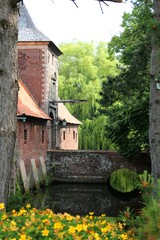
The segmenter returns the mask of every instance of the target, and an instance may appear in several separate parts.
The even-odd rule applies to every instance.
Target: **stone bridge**
[[[109,176],[116,170],[123,168],[127,168],[133,170],[139,174],[146,170],[150,173],[151,168],[150,159],[149,155],[145,153],[141,153],[139,157],[136,158],[132,161],[128,161],[117,152],[115,151],[100,151],[78,150],[74,151],[68,150],[69,151],[63,150],[52,150],[48,151],[48,155],[46,164],[48,173],[51,175],[54,181],[67,182],[82,182],[103,183],[107,182]]]

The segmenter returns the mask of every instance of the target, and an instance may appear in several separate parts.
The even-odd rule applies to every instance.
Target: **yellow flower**
[[[48,236],[49,232],[49,229],[48,231],[45,227],[43,231],[42,229],[42,236]]]
[[[11,225],[16,226],[17,224],[13,219],[11,222]]]
[[[50,225],[50,220],[48,219],[44,219],[42,222],[46,224],[46,225]]]
[[[74,217],[71,215],[67,215],[66,218],[66,220],[70,221],[73,220]]]
[[[7,214],[3,214],[1,219],[4,220],[8,218],[8,215]]]
[[[97,240],[101,240],[101,239],[98,234],[99,233],[95,233],[94,235],[94,239]]]
[[[20,210],[18,214],[18,216],[24,215],[27,211],[23,208],[21,209]]]
[[[74,234],[76,230],[77,229],[73,226],[70,226],[68,230],[69,234]]]
[[[26,220],[25,225],[27,228],[31,226],[32,224],[32,222],[28,220]]]
[[[120,235],[121,239],[124,240],[128,240],[128,235],[124,233]]]
[[[27,203],[26,208],[31,208],[31,206],[32,205],[28,204]]]
[[[64,226],[60,223],[62,222],[56,222],[54,225],[54,229],[62,229],[63,227]]]
[[[5,208],[5,207],[4,203],[0,203],[0,210],[6,209]]]
[[[89,215],[94,215],[94,212],[89,212]]]
[[[80,220],[81,217],[78,215],[76,215],[75,219],[76,221]]]
[[[101,223],[101,225],[103,225],[107,223],[106,220],[103,220]]]
[[[15,214],[16,212],[17,211],[13,209],[12,212],[12,214]]]
[[[88,228],[87,225],[83,224],[83,230],[86,231],[87,231]]]
[[[123,224],[119,222],[118,225],[119,229],[122,230],[123,228]]]
[[[105,214],[101,214],[102,217],[105,217],[107,215]]]
[[[79,224],[76,226],[76,230],[79,232],[81,232],[83,229],[83,225],[81,224]]]
[[[19,240],[26,240],[27,238],[26,239],[26,234],[23,234],[23,232],[20,236]]]

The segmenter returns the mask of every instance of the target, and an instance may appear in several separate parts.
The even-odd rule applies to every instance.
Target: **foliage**
[[[95,150],[110,149],[114,148],[110,142],[111,141],[107,140],[105,132],[105,128],[107,120],[107,117],[103,115],[101,116],[96,117],[98,118],[93,118],[92,120],[88,119],[84,120],[83,123],[80,128],[79,135],[80,135],[79,140],[79,148],[82,149],[86,149]]]
[[[116,68],[117,61],[112,57],[109,56],[108,52],[107,43],[101,42],[96,45],[93,42],[89,43],[81,42],[77,42],[61,44],[60,47],[64,54],[59,58],[59,95],[61,99],[79,99],[85,99],[88,101],[85,103],[79,103],[72,105],[70,104],[66,105],[70,112],[82,122],[80,133],[80,149],[105,149],[109,147],[109,141],[105,140],[106,136],[105,135],[106,116],[99,113],[100,106],[99,102],[100,98],[100,93],[103,81],[109,76],[113,77],[117,75],[118,71]],[[89,135],[92,139],[89,142]]]
[[[154,180],[152,176],[151,177],[151,173],[150,175],[147,170],[144,170],[143,174],[140,174],[139,177],[139,181],[140,179],[139,184],[138,186],[141,191],[142,189],[142,192],[146,192],[147,191],[151,192],[151,190],[153,187]]]
[[[15,210],[19,210],[21,207],[23,202],[27,197],[29,195],[27,195],[20,193],[15,194],[11,193],[9,196],[7,203],[7,205],[6,210],[9,211],[10,211],[14,208]]]
[[[151,39],[152,32],[151,30],[152,8],[152,1],[149,0],[145,1],[139,0],[137,1],[133,1],[133,10],[131,14],[124,14],[122,23],[123,31],[119,36],[114,36],[109,44],[109,50],[110,54],[116,54],[120,64],[117,66],[120,71],[119,76],[107,78],[105,82],[103,83],[101,97],[102,95],[101,103],[103,107],[103,113],[107,115],[109,122],[106,129],[107,137],[113,143],[117,146],[117,150],[121,152],[126,157],[130,159],[141,151],[144,150],[148,150],[149,141],[148,136],[149,120],[148,116],[149,110],[149,92],[150,70]]]
[[[92,240],[94,239],[98,240],[109,239],[121,239],[123,240],[130,239],[134,240],[134,233],[132,230],[128,231],[125,231],[125,224],[119,222],[111,221],[104,215],[98,216],[94,216],[93,212],[83,217],[78,216],[73,216],[67,213],[61,214],[54,214],[51,209],[39,210],[30,207],[30,204],[27,204],[25,208],[22,208],[18,211],[13,210],[7,214],[4,208],[4,204],[0,204],[0,210],[1,208],[0,217],[0,235],[2,239],[17,239],[21,240],[30,239],[64,239],[68,240],[79,239],[88,239]]]
[[[139,175],[139,187],[142,192],[143,206],[141,210],[135,216],[135,214],[131,209],[127,207],[126,211],[120,212],[119,216],[121,221],[126,224],[126,229],[132,229],[132,232],[136,233],[135,234],[135,239],[140,240],[148,239],[151,240],[155,240],[159,239],[160,233],[160,207],[159,209],[160,203],[160,179],[157,180],[156,184],[153,183],[153,178],[145,169],[144,173]]]
[[[145,173],[143,176],[142,182],[145,183],[149,183],[141,186],[145,189],[144,192],[144,197],[143,195],[144,202],[144,206],[142,209],[140,216],[139,227],[137,231],[137,239],[141,239],[139,240],[146,239],[159,239],[160,233],[160,186],[160,178],[154,186],[153,183],[153,179],[150,175]],[[150,186],[151,188],[148,187]]]
[[[127,207],[126,210],[122,211],[121,210],[119,216],[121,221],[125,224],[126,224],[127,228],[129,227],[129,228],[133,229],[135,226],[135,214],[134,210],[130,209],[130,207]]]
[[[128,101],[128,103],[122,102],[118,102],[118,101],[114,103],[105,111],[108,116],[108,123],[106,127],[106,134],[108,139],[117,146],[116,149],[123,155],[128,159],[132,159],[138,155],[141,151],[148,150],[148,95],[141,97],[141,101],[137,101],[135,96],[134,102]],[[138,100],[138,95],[137,98]]]

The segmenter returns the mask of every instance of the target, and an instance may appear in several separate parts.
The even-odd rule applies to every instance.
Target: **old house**
[[[36,28],[24,4],[20,6],[18,44],[18,70],[20,82],[20,87],[18,103],[18,111],[17,115],[18,119],[18,134],[17,134],[20,151],[20,158],[24,160],[26,165],[29,164],[29,158],[37,158],[41,155],[46,158],[47,149],[71,149],[78,150],[78,126],[82,123],[73,117],[62,103],[58,103],[58,58],[62,53],[60,49],[55,44]]]
[[[29,173],[30,169],[30,159],[34,158],[36,161],[38,166],[40,157],[43,157],[43,159],[46,159],[46,156],[47,152],[46,152],[48,141],[48,137],[47,121],[51,120],[47,114],[45,114],[43,110],[39,107],[35,101],[27,88],[22,81],[19,81],[18,105],[17,110],[17,118],[18,122],[17,133],[17,144],[19,151],[19,158],[25,160],[25,165],[27,173]]]
[[[58,140],[58,146],[60,146],[60,149],[68,150],[71,149],[77,150],[78,148],[78,126],[82,123],[72,115],[64,105],[63,103],[58,103],[58,117],[60,121],[61,119],[62,124],[58,132],[59,133]],[[66,126],[64,127],[63,125],[63,123],[64,125],[66,120]],[[64,119],[65,116],[65,122],[63,119]]]

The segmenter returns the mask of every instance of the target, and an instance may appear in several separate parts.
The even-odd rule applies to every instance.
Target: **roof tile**
[[[65,119],[67,122],[67,123],[79,125],[82,124],[81,122],[70,113],[63,103],[58,103],[58,117],[61,121]]]
[[[29,116],[44,119],[48,120],[50,119],[48,115],[43,112],[43,111],[37,104],[33,98],[30,94],[27,88],[23,83],[22,81],[19,81],[19,86],[18,99],[18,103],[17,116]]]

